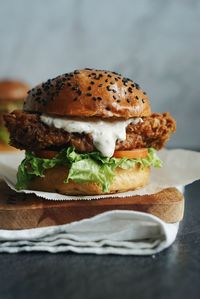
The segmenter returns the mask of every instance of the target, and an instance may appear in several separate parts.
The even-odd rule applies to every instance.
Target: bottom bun
[[[34,190],[50,192],[54,192],[67,195],[92,195],[107,194],[102,191],[101,186],[97,184],[92,182],[84,183],[78,183],[71,180],[67,183],[63,183],[69,173],[65,166],[57,166],[53,168],[45,171],[45,177],[37,177],[32,180],[29,184],[29,189]],[[109,194],[112,193],[125,192],[130,190],[134,190],[142,187],[148,183],[149,179],[150,171],[149,167],[143,167],[136,165],[132,168],[128,169],[117,168],[115,171],[115,176],[111,185],[110,186]]]
[[[18,151],[20,151],[18,149],[7,144],[0,143],[0,151],[3,152]]]

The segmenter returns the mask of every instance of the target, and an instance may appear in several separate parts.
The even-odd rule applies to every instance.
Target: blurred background
[[[0,78],[9,78],[20,79],[27,82],[32,86],[56,75],[77,69],[87,67],[117,71],[139,83],[150,97],[153,111],[157,112],[170,111],[177,121],[177,134],[170,140],[169,147],[200,148],[200,32],[200,1],[196,0],[99,0],[19,0],[15,1],[9,0],[0,0]]]

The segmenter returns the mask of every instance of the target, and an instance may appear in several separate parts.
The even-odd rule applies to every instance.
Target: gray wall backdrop
[[[79,68],[90,67],[115,70],[131,78],[140,84],[150,97],[153,111],[170,111],[177,121],[177,134],[172,139],[169,145],[175,147],[200,148],[200,32],[200,1],[196,0],[137,0],[41,0],[0,0],[0,77],[15,77],[23,79],[33,85],[59,74]]]

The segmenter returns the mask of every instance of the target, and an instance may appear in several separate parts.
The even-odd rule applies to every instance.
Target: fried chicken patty
[[[48,126],[41,122],[39,114],[25,112],[16,110],[16,111],[4,115],[4,121],[10,133],[10,144],[16,148],[34,151],[45,149],[61,149],[68,146],[74,146],[78,152],[90,152],[95,150],[92,137],[90,134],[69,133],[63,130]],[[171,117],[169,113],[158,114],[157,112],[148,117],[143,117],[143,122],[136,124],[129,124],[126,129],[126,141],[117,141],[116,144],[115,150],[129,150],[139,148],[147,148],[152,147],[158,150],[164,146],[172,133],[176,131],[176,125],[175,120]]]

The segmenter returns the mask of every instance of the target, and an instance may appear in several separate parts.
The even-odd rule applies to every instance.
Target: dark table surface
[[[0,254],[0,299],[16,298],[32,298],[36,299],[45,298],[113,298],[179,298],[200,298],[200,182],[196,182],[186,188],[185,196],[186,198],[186,207],[184,220],[181,224],[177,239],[171,247],[163,252],[155,256],[143,257],[106,255],[108,256],[81,255],[65,253],[56,254],[38,253]]]

